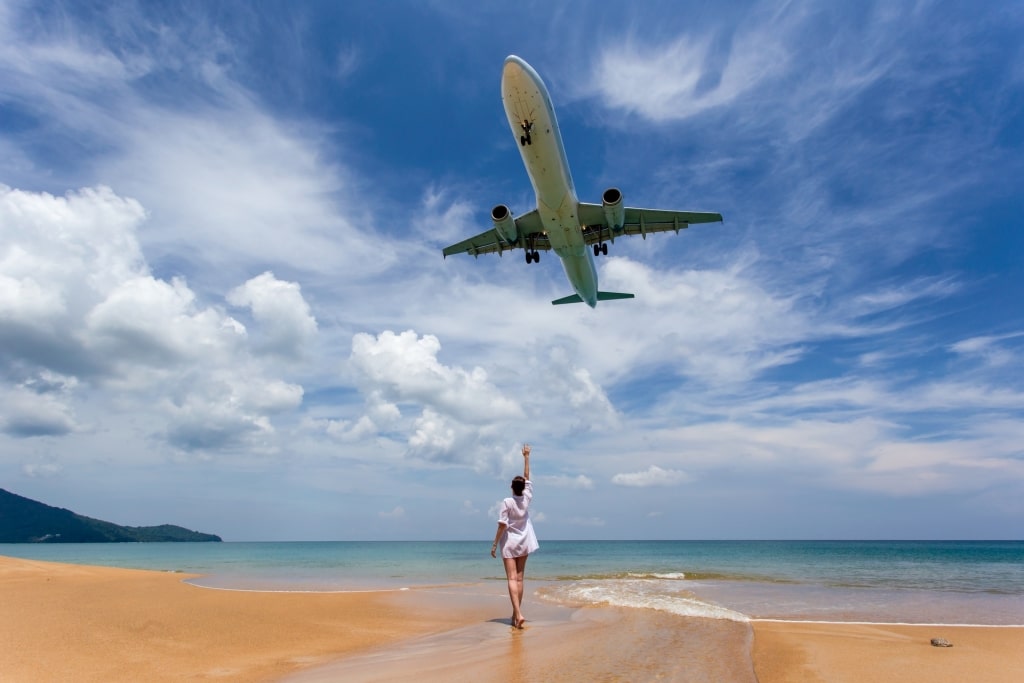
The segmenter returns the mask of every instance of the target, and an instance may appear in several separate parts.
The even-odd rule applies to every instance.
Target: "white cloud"
[[[303,388],[275,377],[251,355],[245,327],[214,306],[204,306],[182,277],[166,281],[151,275],[135,236],[147,214],[137,202],[119,197],[108,188],[87,188],[61,197],[0,187],[0,238],[5,247],[0,253],[0,337],[11,340],[0,354],[0,364],[7,374],[21,378],[19,386],[5,393],[4,430],[12,434],[61,436],[78,431],[77,408],[87,389],[116,386],[124,394],[106,406],[110,411],[144,409],[168,421],[162,432],[172,446],[188,450],[233,447],[273,432],[270,417],[300,406]],[[269,327],[280,348],[294,347],[315,325],[296,287],[262,276],[233,295],[253,309],[255,319]],[[301,329],[284,332],[275,327],[284,320]]]
[[[383,519],[395,520],[405,518],[405,512],[404,508],[400,506],[397,506],[389,511],[382,511],[377,514]]]
[[[401,406],[409,406],[419,412],[406,427],[410,452],[423,458],[460,461],[478,468],[496,465],[504,441],[503,428],[524,416],[521,406],[490,382],[486,371],[479,366],[468,370],[441,364],[437,357],[441,349],[438,339],[431,335],[420,336],[410,330],[397,334],[389,330],[375,336],[361,333],[353,337],[348,369],[367,401],[368,416],[373,424],[388,422],[394,425],[400,416]]]
[[[136,363],[147,365],[164,366],[201,355],[231,353],[244,341],[245,329],[235,321],[212,308],[198,309],[195,305],[195,296],[183,280],[176,278],[169,283],[147,276],[126,280],[113,289],[86,314],[84,334],[87,346],[100,355],[115,359],[117,364]]]
[[[333,143],[328,128],[308,121],[284,121],[267,114],[258,98],[231,77],[239,55],[213,22],[197,21],[176,31],[143,15],[119,8],[120,43],[115,51],[104,44],[91,25],[69,19],[65,28],[44,21],[33,32],[24,32],[8,17],[0,17],[0,61],[5,67],[5,92],[1,96],[37,118],[40,129],[87,144],[90,158],[79,174],[98,179],[147,205],[151,215],[140,236],[152,264],[186,265],[235,282],[243,276],[241,263],[259,263],[348,280],[389,269],[396,254],[383,237],[374,234],[373,214],[361,206],[370,200],[366,187],[358,188],[343,164],[326,160],[324,149]],[[145,78],[175,82],[174,95],[156,99],[137,84]],[[338,67],[351,73],[356,51],[340,52]]]
[[[58,463],[50,462],[44,463],[25,463],[22,467],[22,471],[28,478],[44,478],[55,477],[62,473],[63,468]]]
[[[636,305],[620,312],[624,322],[598,343],[596,338],[589,342],[588,354],[596,363],[609,345],[619,351],[607,361],[616,363],[615,377],[653,364],[671,368],[679,374],[715,382],[735,382],[747,380],[767,369],[794,362],[802,355],[798,343],[804,341],[811,332],[812,323],[807,314],[800,310],[795,299],[777,296],[766,290],[744,271],[749,265],[741,261],[728,270],[661,271],[629,259],[617,257],[605,260],[601,273],[606,288],[637,293]]]
[[[230,291],[227,296],[228,302],[236,306],[244,306],[250,308],[255,319],[259,323],[263,338],[257,345],[270,351],[289,357],[299,357],[305,344],[317,333],[317,323],[301,293],[301,288],[298,284],[279,280],[269,271],[249,280],[244,284]]]
[[[73,432],[79,428],[65,394],[37,393],[24,384],[8,390],[0,390],[0,431],[16,437],[64,436]]]
[[[962,340],[951,345],[949,350],[966,357],[982,359],[986,365],[992,367],[1004,367],[1019,362],[1019,353],[1014,349],[1007,348],[1002,342],[1020,338],[1024,333],[1018,332],[999,335],[991,335],[974,337]]]
[[[690,477],[685,472],[677,470],[668,470],[652,465],[645,471],[630,473],[622,473],[614,475],[611,480],[614,484],[622,486],[633,487],[672,486],[689,481]]]
[[[593,527],[603,527],[606,523],[604,519],[597,517],[578,517],[567,518],[566,523],[572,526]]]
[[[960,285],[950,277],[929,277],[921,278],[882,288],[853,297],[849,304],[853,315],[870,314],[893,309],[924,299],[937,299],[946,298],[960,290]]]
[[[557,488],[563,488],[579,490],[592,490],[594,486],[592,479],[581,474],[574,477],[566,475],[556,475],[537,477],[538,481],[550,486]]]
[[[413,225],[414,229],[432,242],[443,244],[444,246],[471,236],[483,231],[472,205],[465,200],[448,198],[452,191],[431,187],[425,191]]]
[[[600,95],[608,107],[622,109],[656,121],[684,119],[711,108],[730,104],[749,91],[776,81],[788,68],[792,51],[789,43],[795,20],[781,12],[772,16],[755,10],[748,21],[739,27],[724,52],[706,35],[684,34],[674,40],[653,45],[649,35],[631,35],[624,40],[605,45],[596,61],[590,87]]]
[[[354,336],[349,363],[361,386],[367,386],[392,402],[414,402],[430,406],[467,422],[492,422],[499,419],[514,419],[522,416],[522,410],[516,402],[504,396],[488,379],[487,373],[481,366],[466,370],[441,364],[436,357],[441,349],[440,341],[432,335],[418,336],[412,329],[398,334],[387,330],[376,336],[361,333]]]

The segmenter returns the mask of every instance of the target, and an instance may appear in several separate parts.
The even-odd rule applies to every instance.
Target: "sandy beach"
[[[774,622],[754,622],[754,657],[759,683],[864,683],[898,681],[902,683],[1008,683],[1024,680],[1024,628],[1008,627],[941,626]],[[942,638],[951,643],[952,647],[936,647],[930,644],[933,638]]]
[[[653,610],[592,607],[577,610],[532,600],[526,614],[531,619],[525,631],[512,631],[503,616],[508,604],[498,585],[467,591],[411,591],[362,593],[276,593],[211,590],[183,583],[187,575],[62,564],[0,557],[0,678],[5,681],[331,681],[506,681],[512,678],[541,681],[605,680],[746,681],[773,683],[796,681],[1013,682],[1024,680],[1024,628],[829,624],[757,621],[750,624],[720,620],[686,619]],[[929,644],[932,637],[947,638],[955,647],[938,649]]]
[[[259,681],[276,680],[299,669],[323,663],[354,652],[432,632],[445,631],[480,618],[469,605],[463,610],[426,609],[412,591],[401,593],[264,593],[211,590],[182,583],[189,575],[74,565],[0,557],[0,678],[4,683],[54,681],[177,681],[188,680]]]

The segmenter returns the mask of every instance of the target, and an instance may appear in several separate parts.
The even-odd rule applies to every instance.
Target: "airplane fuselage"
[[[501,89],[504,108],[536,195],[537,210],[553,251],[559,256],[568,279],[579,297],[591,307],[596,307],[598,292],[598,278],[591,250],[587,248],[578,214],[579,205],[550,97],[546,87],[537,72],[519,57],[509,55],[504,64]]]

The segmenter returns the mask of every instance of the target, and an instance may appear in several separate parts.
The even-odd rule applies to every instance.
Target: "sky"
[[[0,0],[0,488],[89,516],[132,526],[172,523],[238,540],[492,540],[497,508],[531,443],[534,524],[543,539],[1024,539],[1024,46],[1024,6],[1014,2],[551,2],[75,2]],[[552,252],[528,266],[521,254],[442,257],[441,248],[490,228],[489,208],[501,202],[524,214],[536,201],[499,99],[502,63],[509,53],[525,58],[548,84],[580,201],[598,202],[604,188],[619,187],[628,206],[721,212],[725,223],[616,242],[597,262],[602,290],[635,292],[635,300],[552,307],[572,290]]]

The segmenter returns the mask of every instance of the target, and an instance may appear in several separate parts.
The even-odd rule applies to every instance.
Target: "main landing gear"
[[[540,255],[538,251],[530,249],[527,249],[525,258],[527,263],[539,263]]]
[[[595,243],[593,246],[593,251],[595,256],[608,254],[608,247],[607,243],[601,242],[603,243]]]

